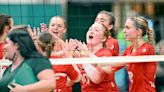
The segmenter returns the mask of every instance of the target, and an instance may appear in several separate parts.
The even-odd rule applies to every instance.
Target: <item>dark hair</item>
[[[7,36],[9,39],[15,43],[17,43],[19,46],[20,53],[23,57],[27,59],[28,58],[34,57],[32,58],[38,57],[42,57],[44,56],[39,53],[38,52],[31,37],[27,31],[26,32],[26,28],[22,29],[24,28],[21,29],[19,28],[17,29],[13,29]]]
[[[113,25],[113,28],[109,31],[111,32],[109,32],[112,37],[116,36],[115,35],[115,31],[114,27],[115,23],[115,18],[112,12],[109,12],[105,10],[100,11],[98,14],[105,14],[109,16],[109,18],[110,22],[109,20],[110,23],[108,24]]]
[[[1,14],[0,17],[0,36],[3,35],[3,31],[5,26],[9,26],[9,29],[11,29],[10,24],[10,20],[11,16],[3,14]]]
[[[53,50],[55,43],[55,39],[53,35],[49,32],[47,31],[42,32],[40,33],[37,41],[38,45],[41,49],[44,53],[45,52],[47,57],[50,57],[51,53],[52,49]]]

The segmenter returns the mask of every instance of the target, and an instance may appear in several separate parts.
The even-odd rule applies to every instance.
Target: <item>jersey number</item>
[[[129,71],[128,70],[129,79],[132,84],[133,82],[133,72]]]

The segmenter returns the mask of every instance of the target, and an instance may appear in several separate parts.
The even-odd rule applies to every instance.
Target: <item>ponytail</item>
[[[147,32],[148,38],[148,43],[149,43],[153,45],[155,44],[154,41],[155,37],[154,36],[155,34],[153,30],[149,28],[148,28]]]
[[[52,48],[54,48],[50,45],[52,44],[47,44],[45,48],[46,56],[49,57],[50,57]]]
[[[103,47],[106,47],[106,42],[110,34],[111,36],[111,34],[108,30],[106,26],[103,24],[101,24],[103,28],[105,41],[103,43]]]
[[[154,45],[155,44],[154,40],[155,40],[154,34],[155,34],[153,30],[149,28],[147,20],[143,17],[141,16],[137,16],[139,17],[131,17],[130,19],[134,22],[134,26],[137,28],[141,29],[142,31],[142,36],[143,36],[147,35],[148,41],[148,43]]]

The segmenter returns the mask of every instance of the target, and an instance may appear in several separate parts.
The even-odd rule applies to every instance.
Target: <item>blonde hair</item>
[[[55,16],[51,18],[50,21],[51,22],[52,19],[55,18],[59,18],[63,21],[65,29],[66,27],[67,29],[67,24],[65,18],[60,16]],[[50,24],[51,23],[49,23],[49,24]]]
[[[143,36],[147,35],[148,37],[148,43],[152,44],[153,46],[154,44],[154,39],[155,39],[154,35],[154,31],[153,30],[149,28],[147,20],[143,17],[141,16],[137,16],[139,17],[132,17],[128,19],[131,19],[133,21],[134,25],[137,29],[141,29],[142,31],[142,36]]]
[[[102,25],[103,32],[104,30],[104,35],[103,35],[106,40],[103,42],[103,47],[106,47],[106,42],[110,34],[110,33],[107,28],[104,24],[100,24]]]

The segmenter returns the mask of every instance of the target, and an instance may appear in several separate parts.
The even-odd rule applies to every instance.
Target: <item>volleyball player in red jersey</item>
[[[155,50],[153,45],[154,37],[153,30],[152,30],[148,27],[148,23],[146,19],[142,17],[133,17],[128,19],[127,20],[125,25],[125,29],[124,31],[126,39],[127,40],[132,42],[132,45],[130,46],[124,51],[123,56],[132,55],[132,56],[149,55],[155,55]],[[129,75],[130,85],[129,91],[132,92],[155,92],[155,82],[156,66],[156,62],[150,63],[151,62],[148,62],[144,63],[131,63],[127,65],[127,70]],[[148,42],[145,42],[143,38],[144,35],[147,35],[148,37]]]
[[[96,18],[95,21],[96,22],[104,24],[104,26],[106,26],[110,34],[108,37],[108,38],[105,44],[106,44],[106,46],[111,52],[113,57],[114,56],[118,56],[119,54],[119,47],[118,40],[114,38],[114,32],[115,18],[112,12],[108,12],[108,11],[103,10],[98,13]],[[117,84],[116,86],[114,75],[116,74],[112,73],[114,74],[109,74],[109,77],[111,81],[113,81],[114,86],[115,86],[117,87],[112,87],[115,88],[115,90],[118,90]]]
[[[53,67],[56,77],[57,81],[57,85],[55,89],[55,92],[72,92],[72,85],[75,83],[80,81],[81,77],[80,71],[79,70],[77,66],[78,65],[72,64],[68,65],[53,65]],[[71,58],[69,57],[73,55],[71,55],[67,56],[66,54],[65,58]],[[65,52],[66,53],[70,51],[66,49],[65,49],[64,53]],[[69,44],[66,43],[65,46],[68,47],[68,45],[72,46]]]
[[[61,54],[56,54],[61,52],[59,51],[62,51],[65,47],[65,42],[62,40],[63,36],[67,29],[66,22],[64,18],[59,16],[56,16],[52,17],[49,24],[48,31],[53,32],[51,33],[56,34],[54,35],[58,38],[56,42],[57,44],[54,48],[53,52],[52,50],[51,58],[62,58],[64,54],[63,53]]]
[[[152,30],[148,27],[148,23],[146,19],[140,16],[136,17],[133,17],[129,18],[126,20],[124,32],[126,40],[130,41],[132,44],[128,47],[125,50],[122,55],[125,56],[133,56],[150,55],[155,55],[155,50],[153,45],[154,37],[153,30]],[[154,61],[155,62],[148,62],[149,61],[145,62],[131,63],[125,64],[127,63],[118,64],[118,66],[123,66],[124,64],[127,68],[128,73],[130,82],[129,88],[129,92],[156,92],[155,89],[155,82],[156,68],[156,64],[158,64]],[[109,70],[109,68],[111,69],[112,65],[113,66],[117,66],[117,64],[110,64],[111,66],[107,66],[108,68],[107,70],[107,68],[103,67],[104,71],[108,72],[109,73],[113,71],[111,70]],[[143,36],[147,35],[148,39],[148,41],[146,42],[143,37]]]
[[[72,82],[76,82],[80,81],[81,75],[79,70],[78,72],[78,67],[75,65],[53,65],[53,69],[55,73],[56,85],[55,90],[54,88],[54,92],[70,92],[70,90],[68,90],[67,83],[68,83],[67,80],[68,82],[67,77],[69,77],[71,81]],[[39,49],[37,50],[47,57],[50,57],[51,55],[51,50],[53,50],[53,48],[56,44],[57,45],[55,41],[56,40],[54,36],[53,37],[53,33],[46,31],[42,32],[41,32],[38,37],[37,42]]]
[[[119,91],[115,89],[116,85],[115,86],[115,81],[112,80],[112,82],[108,76],[110,75],[106,73],[100,68],[96,66],[98,65],[94,64],[82,64],[84,65],[79,65],[79,69],[80,69],[82,75],[81,84],[81,88],[82,92],[115,92]],[[95,22],[89,29],[86,35],[87,42],[87,46],[84,46],[88,49],[79,49],[79,50],[82,54],[82,51],[84,56],[85,54],[86,56],[86,52],[90,53],[87,55],[93,55],[97,57],[108,57],[112,56],[112,55],[109,49],[105,48],[105,43],[107,39],[109,34],[108,33],[107,28],[102,24]],[[79,48],[81,47],[85,47],[83,46],[79,46]]]
[[[72,92],[72,85],[76,82],[80,81],[80,79],[81,75],[76,65],[53,65],[53,67],[56,77],[60,79],[57,79],[57,86],[55,90],[55,92]],[[48,31],[49,31],[56,35],[57,39],[56,44],[51,54],[50,58],[65,58],[68,56],[65,56],[65,50],[64,50],[66,46],[65,42],[62,39],[64,33],[66,32],[67,28],[66,22],[64,18],[59,16],[55,16],[51,18],[49,25]]]
[[[56,86],[54,91],[57,92],[72,92],[72,85],[76,82],[80,81],[81,75],[77,66],[75,65],[52,65],[53,69],[55,73],[56,82]],[[48,29],[49,32],[52,33],[53,36],[55,40],[54,39],[55,43],[54,41],[55,44],[53,48],[46,52],[51,52],[49,56],[47,56],[54,59],[57,58],[66,58],[67,56],[65,55],[67,51],[65,50],[66,44],[62,39],[63,34],[65,33],[67,29],[66,24],[66,22],[64,18],[59,16],[55,16],[51,18]],[[46,25],[45,24],[41,24],[41,31],[47,31]],[[41,45],[43,46],[38,46],[40,47],[44,47],[43,51],[47,50],[45,48],[48,46],[47,43],[43,42],[42,43],[45,43]],[[32,36],[34,39],[36,35],[36,32],[33,32],[33,33],[31,33]],[[47,39],[48,41],[47,37],[43,37],[42,41],[46,40]],[[42,33],[37,33],[40,34]],[[37,43],[40,44],[41,44],[41,43]],[[36,29],[34,30],[36,31]],[[34,37],[33,36],[34,33]],[[37,44],[36,45],[37,47]]]
[[[95,21],[96,22],[104,24],[104,26],[106,26],[108,30],[110,33],[110,34],[106,42],[106,46],[111,52],[113,57],[114,56],[118,56],[119,54],[119,45],[117,39],[114,38],[114,33],[115,35],[114,28],[115,22],[115,18],[113,14],[113,13],[103,10],[98,13],[96,18]]]
[[[14,23],[12,18],[11,17],[11,16],[3,14],[0,14],[0,59],[4,58],[3,57],[3,45],[4,39],[9,32],[12,27],[13,27]]]

